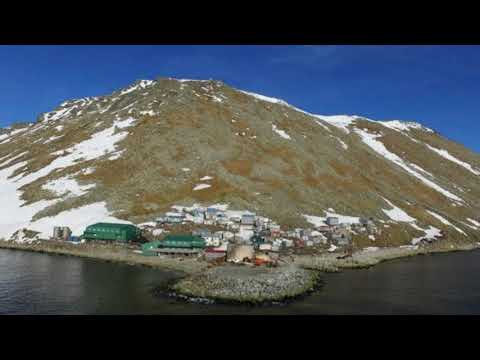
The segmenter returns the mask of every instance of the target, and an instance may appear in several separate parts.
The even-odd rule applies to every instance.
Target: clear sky
[[[309,112],[326,115],[339,114],[361,115],[377,120],[406,120],[419,122],[438,131],[443,135],[479,152],[480,114],[480,46],[319,46],[162,46],[0,46],[0,127],[7,126],[16,121],[34,121],[41,112],[49,111],[65,100],[88,96],[106,95],[137,80],[167,77],[221,80],[237,88],[283,99],[292,104]]]

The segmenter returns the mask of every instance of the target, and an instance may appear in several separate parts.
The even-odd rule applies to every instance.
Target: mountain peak
[[[291,226],[300,225],[306,218],[302,215],[322,216],[328,208],[347,216],[371,216],[406,228],[399,243],[406,243],[408,234],[420,231],[412,226],[445,226],[426,211],[431,209],[459,229],[470,235],[480,213],[477,199],[480,195],[480,157],[417,123],[394,120],[382,122],[355,115],[315,115],[299,109],[283,100],[234,88],[216,80],[201,80],[161,78],[154,80],[140,80],[107,96],[89,97],[66,101],[35,123],[5,130],[0,133],[0,200],[10,208],[0,213],[0,237],[7,236],[22,227],[47,232],[52,222],[80,227],[90,219],[84,212],[95,208],[95,218],[112,218],[135,222],[150,221],[172,206],[227,204],[232,208],[253,211]],[[409,215],[400,219],[417,219],[410,225],[389,217],[402,212]],[[463,239],[464,235],[451,227],[452,231]]]

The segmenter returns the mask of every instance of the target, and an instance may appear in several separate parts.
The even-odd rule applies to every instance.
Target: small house
[[[344,231],[339,231],[331,234],[330,233],[330,238],[331,242],[339,246],[343,246],[348,245],[351,243],[351,236],[350,232]]]
[[[370,225],[374,225],[374,219],[371,217],[364,217],[360,218],[360,224],[366,226]]]
[[[241,224],[244,225],[249,225],[253,226],[255,223],[255,215],[253,214],[243,214],[241,218]]]
[[[172,224],[181,223],[185,220],[185,216],[183,213],[169,212],[165,214],[165,221]]]
[[[335,226],[339,224],[339,218],[337,217],[327,217],[326,220],[326,224],[330,226]]]
[[[328,226],[320,226],[316,229],[320,232],[323,233],[328,233],[332,232],[332,228]]]
[[[205,214],[205,220],[212,220],[216,219],[216,214],[217,216],[218,209],[214,208],[207,208]]]

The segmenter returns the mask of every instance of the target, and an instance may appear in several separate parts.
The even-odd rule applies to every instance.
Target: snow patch
[[[350,131],[348,127],[352,124],[354,120],[358,118],[357,116],[341,115],[333,115],[329,116],[325,115],[313,115],[313,116],[325,121],[330,124],[339,128],[348,134]]]
[[[384,201],[386,201],[392,208],[391,210],[387,210],[383,209],[382,210],[391,220],[403,222],[414,222],[417,220],[416,219],[410,216],[404,211],[401,209],[397,207],[388,200],[382,197]]]
[[[52,217],[47,217],[31,223],[24,227],[41,233],[40,236],[45,239],[50,236],[53,230],[53,226],[64,225],[69,226],[73,234],[80,235],[88,225],[99,222],[110,222],[128,224],[133,224],[130,222],[112,217],[106,207],[105,201],[91,204],[82,207],[64,211]]]
[[[441,231],[438,229],[432,226],[430,226],[429,229],[424,230],[422,229],[426,234],[425,236],[420,237],[412,239],[412,245],[416,245],[423,239],[431,240],[435,240],[437,236],[438,237],[441,236]]]
[[[87,193],[89,189],[93,188],[97,185],[93,184],[85,185],[79,185],[75,179],[68,177],[64,177],[62,178],[53,180],[48,182],[42,186],[42,188],[51,191],[60,196],[65,197],[72,197],[81,196]]]
[[[355,131],[361,138],[363,142],[367,145],[373,150],[382,156],[386,159],[396,164],[401,167],[410,174],[414,176],[428,186],[439,192],[448,198],[452,199],[459,202],[465,202],[461,198],[450,192],[444,189],[418,172],[419,171],[414,170],[403,161],[400,157],[393,153],[387,150],[383,143],[375,138],[382,136],[380,135],[371,134],[363,130],[355,129]]]
[[[280,136],[285,139],[290,140],[291,140],[291,137],[283,130],[278,129],[276,125],[274,124],[272,124],[272,130]]]
[[[196,185],[193,189],[195,191],[202,190],[208,188],[212,187],[211,186],[210,184],[200,184]]]
[[[480,222],[473,220],[475,219],[467,218],[467,220],[473,224],[478,227],[480,227]]]
[[[410,122],[395,120],[391,120],[393,121],[387,121],[377,122],[389,128],[400,131],[409,131],[412,129],[422,130],[428,132],[433,133],[434,131],[415,122]]]
[[[428,210],[426,210],[428,213],[444,224],[452,227],[459,232],[466,236],[468,235],[464,232],[464,231],[459,228],[455,226],[447,220],[438,214],[432,211]]]
[[[447,150],[441,149],[436,148],[427,144],[425,144],[429,149],[435,152],[446,159],[451,161],[463,167],[472,173],[476,175],[480,175],[480,171],[476,170],[469,164],[460,160],[449,153]]]

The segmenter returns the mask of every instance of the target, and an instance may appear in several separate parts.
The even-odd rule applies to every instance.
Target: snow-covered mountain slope
[[[401,241],[405,242],[433,229],[442,229],[461,241],[478,237],[480,209],[477,201],[480,195],[480,156],[418,123],[397,121],[377,121],[359,116],[340,115],[332,116],[311,114],[281,100],[232,88],[219,81],[205,80],[179,80],[169,79],[143,80],[109,95],[66,101],[53,111],[40,115],[37,121],[0,130],[0,200],[3,205],[0,214],[0,237],[9,238],[17,229],[26,228],[49,235],[54,225],[70,226],[77,235],[91,222],[116,220],[138,222],[149,221],[174,205],[226,203],[232,208],[251,210],[292,226],[323,218],[330,212],[350,217],[371,216],[394,225],[406,234]]]

